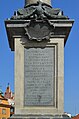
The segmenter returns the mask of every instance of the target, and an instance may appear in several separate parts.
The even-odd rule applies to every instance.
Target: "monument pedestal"
[[[26,21],[22,20],[19,25],[18,23],[19,21],[6,21],[6,25],[8,33],[10,33],[9,38],[10,41],[11,37],[12,37],[10,44],[12,50],[15,50],[15,115],[11,118],[15,119],[19,118],[24,119],[24,118],[29,119],[54,119],[66,119],[69,117],[63,117],[62,115],[64,112],[64,45],[66,41],[67,35],[68,37],[68,30],[70,30],[73,21],[62,21],[63,20],[58,21],[52,20],[51,23],[53,24],[54,21],[55,28],[54,33],[56,35],[50,34],[52,35],[49,40],[45,40],[39,41],[28,40],[28,38],[24,36],[24,32],[22,32],[24,28],[24,24],[26,28],[26,22],[29,23]],[[36,25],[37,26],[39,26],[38,21]],[[58,115],[56,116],[49,116],[51,115]],[[65,35],[62,35],[62,30],[63,30],[63,34]],[[35,116],[37,115],[42,115],[40,116]],[[57,36],[56,33],[59,33]],[[18,35],[20,34],[21,36]],[[13,30],[14,28],[14,32]],[[60,32],[59,30],[60,28]]]
[[[73,20],[70,20],[66,17],[61,14],[59,9],[52,9],[51,6],[46,4],[39,1],[39,2],[27,6],[23,9],[19,10],[18,11],[16,16],[14,15],[11,20],[7,20],[5,21],[9,42],[9,43],[11,50],[15,51],[15,115],[10,118],[13,119],[67,119],[70,118],[66,115],[61,115],[64,114],[64,46],[66,42],[71,28],[73,24]]]

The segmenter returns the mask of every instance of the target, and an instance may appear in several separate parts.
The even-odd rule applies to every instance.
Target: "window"
[[[10,112],[14,112],[14,109],[12,108],[11,107]]]
[[[6,109],[2,109],[2,114],[6,114]]]

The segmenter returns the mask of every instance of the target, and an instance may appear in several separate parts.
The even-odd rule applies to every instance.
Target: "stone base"
[[[72,119],[67,115],[63,115],[65,114],[61,115],[14,115],[8,119]]]

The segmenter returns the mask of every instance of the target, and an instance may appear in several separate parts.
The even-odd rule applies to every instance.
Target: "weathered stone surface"
[[[19,119],[17,118],[22,119],[72,119],[67,115],[42,115],[44,116],[40,115],[15,115],[10,118],[11,119]]]
[[[14,15],[11,19],[19,20],[26,19],[24,20],[31,19],[35,20],[40,19],[47,19],[45,20],[52,19],[68,19],[68,17],[64,16],[62,11],[59,9],[52,8],[50,5],[40,2],[42,1],[37,1],[37,3],[30,4],[25,6],[24,9],[20,9],[14,13]]]
[[[15,98],[16,106],[15,111],[15,115],[19,114],[24,115],[32,115],[30,114],[35,115],[33,114],[42,115],[47,115],[62,114],[63,112],[63,107],[64,101],[63,96],[64,92],[63,87],[64,82],[63,77],[64,76],[63,69],[64,59],[63,61],[63,56],[64,50],[63,52],[64,44],[64,40],[60,38],[55,38],[50,39],[50,42],[39,42],[39,43],[35,41],[36,42],[28,42],[28,39],[25,48],[21,43],[21,41],[25,39],[23,38],[15,38],[15,91],[16,89]],[[38,84],[37,88],[34,87],[32,91],[32,94],[34,92],[35,94],[33,95],[31,94],[31,95],[34,99],[34,95],[37,95],[38,92],[39,95],[39,91],[37,90],[36,90],[37,92],[35,93],[34,90],[35,89],[42,89],[41,86],[45,87],[45,93],[46,95],[44,97],[47,95],[47,91],[45,85],[50,84],[49,80],[50,81],[53,83],[51,85],[47,87],[48,91],[51,95],[47,100],[45,99],[44,102],[43,101],[43,97],[41,101],[40,99],[40,104],[37,97],[32,101],[31,105],[28,103],[30,102],[28,99],[27,104],[24,104],[24,99],[26,102],[27,98],[28,98],[26,89],[28,90],[26,86],[30,85],[27,82],[28,81],[30,81],[27,78],[28,78],[32,81],[33,77],[35,78],[38,78],[40,81],[40,83],[38,83],[38,80],[34,80],[36,85],[36,83],[37,83]],[[47,77],[45,76],[45,81],[42,85],[42,80],[44,77],[41,77],[41,79],[39,79],[39,75],[36,77],[37,74],[35,74],[35,77],[34,76],[33,74],[29,73],[29,71],[30,69],[33,73],[33,67],[38,64],[42,62],[42,63],[46,63],[45,65],[47,66],[47,61],[47,59],[43,57],[45,57],[45,55],[48,59],[48,63],[51,59],[52,60],[52,64],[51,62],[50,67],[46,68],[42,69],[42,72],[39,68],[36,70],[35,68],[34,71],[40,71],[39,73],[45,73],[49,68],[49,72],[46,73]],[[26,47],[30,53],[31,51],[30,58],[27,57],[29,56],[27,50],[26,52],[26,58],[25,55],[24,53],[25,49]],[[47,103],[48,101],[51,97],[53,97],[55,98],[51,100],[49,104]],[[35,64],[31,69],[31,64],[32,64],[31,59]],[[25,80],[24,74],[30,74],[29,77],[27,76]],[[43,90],[40,91],[41,95],[44,94]],[[41,60],[42,60],[42,59],[46,60],[46,61],[45,61],[37,62]],[[30,68],[28,70],[26,67],[29,65]],[[43,53],[41,57],[40,54],[42,50]],[[36,59],[37,55],[39,57],[40,56],[40,60],[37,57],[37,61]],[[33,52],[32,51],[32,50],[30,51],[30,48],[33,48]],[[54,84],[53,80],[54,82],[54,77],[55,79],[55,86]],[[55,99],[55,106],[53,105],[54,101]],[[55,54],[54,52],[54,48],[52,47],[55,47]],[[36,54],[36,56],[35,57],[35,52],[38,51]],[[30,82],[31,85],[33,83],[34,86],[34,84],[33,82]],[[54,89],[55,89],[55,94],[53,93]],[[24,61],[28,60],[26,64],[25,62]],[[54,76],[54,70],[55,71],[55,78]],[[41,47],[41,51],[39,51],[38,49],[40,49]],[[50,78],[48,78],[48,75],[50,75]],[[37,98],[37,100],[36,104],[35,101]],[[36,47],[37,49],[37,50],[34,50]],[[46,105],[44,105],[44,104],[46,101]],[[46,77],[47,78],[49,79],[47,81]],[[46,48],[45,50],[44,52],[44,48]],[[34,58],[33,60],[33,56],[34,54]],[[53,89],[52,91],[51,93],[51,89]],[[33,104],[34,102],[35,104],[33,106]],[[53,85],[56,87],[54,88]],[[47,53],[46,54],[46,55],[43,54]],[[49,59],[48,57],[49,55]],[[55,56],[55,60],[54,59]],[[28,65],[26,66],[24,65]],[[24,70],[26,69],[26,71]],[[52,74],[52,78],[51,76]],[[26,83],[25,82],[25,81],[26,80]],[[31,92],[31,90],[29,91]],[[26,97],[26,101],[25,99]],[[43,104],[41,103],[43,102]],[[38,106],[37,104],[38,102]],[[54,63],[55,61],[55,64]],[[54,67],[55,66],[55,69]],[[32,79],[31,78],[32,76]],[[47,82],[49,83],[46,83]],[[39,88],[38,87],[39,85]]]
[[[16,50],[14,49],[15,45],[14,47],[14,40],[15,42],[14,37],[17,36],[15,37],[20,38],[22,35],[23,38],[26,37],[24,27],[25,29],[26,25],[29,25],[30,21],[31,20],[6,20],[5,22],[7,33],[9,44],[10,47],[12,51]],[[73,20],[49,20],[50,24],[55,27],[54,28],[54,29],[51,33],[50,38],[63,38],[64,42],[64,46],[65,45],[70,31],[72,26],[74,22]],[[26,41],[27,37],[23,43],[25,44],[28,42]]]
[[[59,9],[55,9],[50,6],[50,1],[48,0],[41,0],[41,2],[34,3],[34,1],[36,2],[37,0],[27,0],[27,2],[30,5],[26,5],[26,0],[25,3],[25,7],[15,12],[14,16],[9,20],[6,21],[6,27],[9,40],[9,45],[10,43],[11,50],[15,50],[15,105],[15,115],[10,119],[71,119],[67,116],[65,115],[61,115],[64,113],[64,42],[66,42],[68,36],[74,20],[70,21],[69,21],[68,17],[64,16],[62,11]],[[42,20],[43,22],[46,20],[51,23],[52,26],[53,24],[54,31],[53,29],[51,35],[50,32],[45,33],[45,37],[48,35],[49,39],[48,41],[40,40],[42,42],[37,42],[38,40],[34,41],[30,41],[26,35],[25,31],[24,31],[27,24],[29,26],[30,21],[31,21],[34,20],[38,22]],[[40,36],[39,34],[37,35],[35,33],[31,35],[33,35],[37,38],[39,38],[35,36]],[[32,27],[32,31],[36,29]],[[47,28],[42,31],[46,32],[45,31],[49,26]],[[34,4],[30,4],[30,3],[32,3]],[[53,47],[54,45],[55,49]],[[41,31],[40,29],[39,32]]]
[[[25,51],[24,59],[25,59],[24,63],[24,67],[25,71],[24,72],[25,76],[24,74],[25,79],[24,84],[24,97],[25,95],[24,102],[24,106],[35,106],[37,105],[42,106],[46,105],[47,106],[49,105],[54,106],[55,104],[55,47],[49,47],[45,48],[26,48]]]
[[[25,28],[24,28],[26,32],[25,33],[26,36],[28,36],[29,40],[35,40],[39,42],[43,40],[44,40],[48,41],[50,38],[52,33],[53,35],[54,31],[54,26],[48,21],[41,20],[40,22],[40,20],[36,21],[32,21],[34,20],[30,21],[28,25],[26,24]]]

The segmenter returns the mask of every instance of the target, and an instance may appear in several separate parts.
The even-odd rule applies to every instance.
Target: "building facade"
[[[0,119],[6,119],[10,117],[10,110],[11,106],[9,104],[8,100],[3,96],[1,90],[0,92]]]
[[[11,117],[14,113],[14,107],[15,103],[14,99],[14,95],[11,90],[10,87],[9,82],[8,85],[4,94],[4,96],[8,101],[9,105],[11,106],[10,111],[10,115]]]

